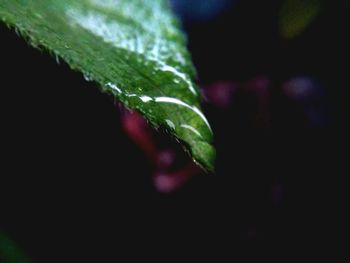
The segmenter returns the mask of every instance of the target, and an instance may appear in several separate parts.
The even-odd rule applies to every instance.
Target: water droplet
[[[202,136],[198,130],[197,130],[193,127],[189,125],[183,124],[182,123],[181,127],[186,129],[190,130],[197,135],[202,138]]]
[[[151,97],[147,96],[141,96],[140,99],[144,102],[146,103],[153,100]]]
[[[109,82],[105,85],[108,87],[112,89],[117,91],[118,93],[122,93],[121,89],[120,89],[114,84],[110,82]]]
[[[89,76],[85,74],[86,75],[83,75],[85,80],[89,82],[92,81],[92,78]]]
[[[171,120],[167,119],[165,120],[167,124],[169,127],[170,128],[174,130],[175,130],[175,125]]]
[[[187,108],[191,110],[197,114],[206,124],[211,131],[211,129],[210,124],[202,112],[196,107],[191,106],[184,102],[176,98],[166,97],[157,97],[156,99],[155,97],[155,102],[162,103],[167,103],[176,104]]]
[[[60,64],[59,56],[57,55],[55,55],[55,59],[57,64]]]

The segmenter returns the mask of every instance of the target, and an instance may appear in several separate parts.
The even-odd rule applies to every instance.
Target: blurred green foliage
[[[30,263],[31,261],[26,257],[18,246],[17,246],[15,242],[6,236],[1,231],[0,234],[0,262],[3,263]]]
[[[279,27],[281,36],[286,39],[292,39],[303,33],[306,29],[317,17],[320,14],[322,1],[320,0],[284,0],[281,7],[279,18]]]

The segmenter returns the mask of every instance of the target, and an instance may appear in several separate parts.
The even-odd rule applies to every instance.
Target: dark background
[[[338,201],[341,196],[338,167],[341,162],[339,148],[342,144],[339,112],[343,110],[340,98],[348,84],[346,65],[348,50],[346,42],[348,9],[342,1],[328,1],[316,21],[300,36],[288,42],[278,36],[277,17],[280,1],[252,1],[239,1],[216,16],[205,21],[185,21],[184,27],[189,39],[189,45],[199,76],[199,82],[204,85],[223,80],[245,82],[259,75],[267,76],[271,81],[271,125],[269,129],[257,128],[251,123],[256,113],[256,102],[249,94],[239,93],[228,110],[219,109],[209,104],[203,108],[213,126],[218,154],[216,175],[196,176],[178,192],[168,195],[157,193],[151,183],[152,168],[142,152],[123,131],[120,124],[120,114],[111,97],[100,92],[93,83],[86,82],[80,73],[71,71],[64,62],[59,65],[47,54],[30,47],[11,30],[0,24],[1,116],[0,229],[13,238],[35,262],[70,262],[119,258],[125,247],[135,251],[144,246],[155,255],[165,247],[176,252],[186,246],[200,245],[203,249],[216,245],[232,250],[236,241],[252,240],[277,241],[283,245],[291,241],[300,243],[323,239],[338,232]],[[289,101],[281,92],[280,87],[286,79],[300,75],[309,75],[322,86],[327,113],[322,125],[310,126],[300,106]],[[333,221],[324,219],[331,214]]]

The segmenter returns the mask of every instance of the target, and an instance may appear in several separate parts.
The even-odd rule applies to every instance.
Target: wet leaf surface
[[[151,122],[155,128],[162,126],[181,141],[197,163],[207,170],[212,171],[214,167],[215,151],[211,143],[213,135],[209,124],[200,108],[200,96],[199,91],[193,82],[195,73],[190,56],[186,48],[186,40],[179,28],[179,23],[173,16],[166,2],[161,0],[147,1],[111,0],[84,0],[80,1],[66,0],[57,1],[53,0],[0,0],[0,18],[8,25],[17,29],[33,46],[46,49],[67,63],[74,69],[82,72],[87,80],[95,81],[104,91],[113,95],[127,107],[139,112]]]

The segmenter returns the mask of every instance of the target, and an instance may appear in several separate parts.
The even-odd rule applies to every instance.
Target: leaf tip
[[[207,142],[201,141],[197,141],[192,147],[191,152],[194,159],[197,164],[203,168],[206,172],[213,173],[215,172],[216,151],[213,145]]]

